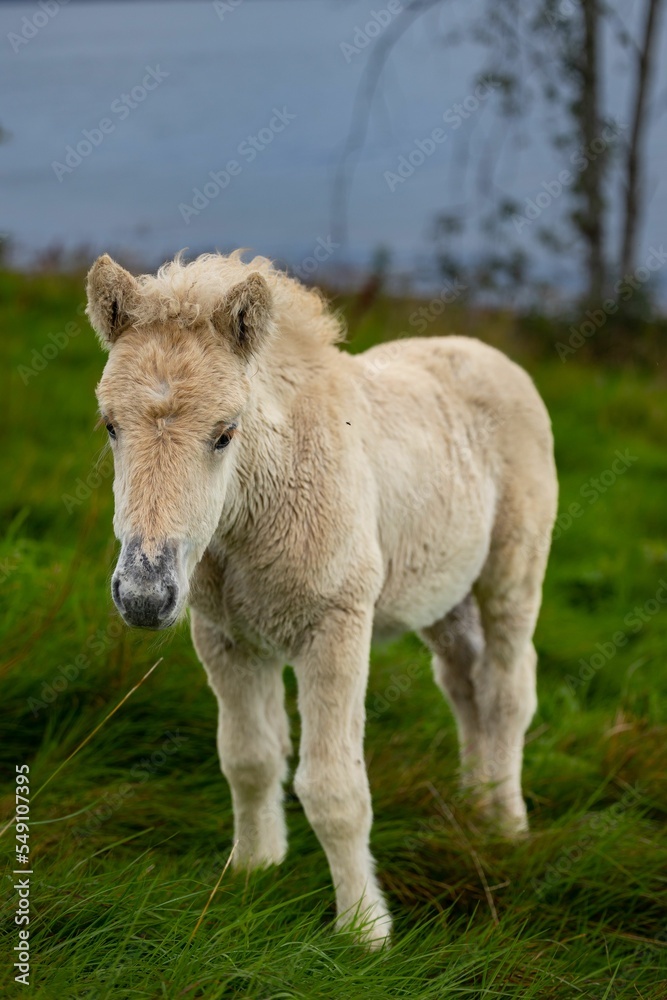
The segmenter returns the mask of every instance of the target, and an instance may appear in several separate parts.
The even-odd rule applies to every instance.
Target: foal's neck
[[[295,454],[295,439],[298,433],[303,436],[304,428],[299,425],[299,413],[307,397],[325,400],[341,354],[336,347],[321,346],[304,354],[297,347],[292,350],[283,348],[260,362],[258,369],[252,376],[253,388],[251,400],[240,424],[239,450],[220,526],[221,531],[230,540],[240,543],[248,532],[256,533],[259,523],[265,518],[274,516],[277,504],[285,503],[285,494],[298,476]],[[311,425],[315,431],[314,422],[318,417],[309,407]]]

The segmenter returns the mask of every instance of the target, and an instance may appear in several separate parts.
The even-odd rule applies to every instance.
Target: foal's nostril
[[[118,576],[114,576],[112,580],[112,597],[116,606],[120,611],[122,608],[122,603],[120,593],[120,579]]]
[[[166,597],[160,609],[160,618],[164,619],[168,617],[175,607],[177,598],[177,589],[174,583],[165,583]]]

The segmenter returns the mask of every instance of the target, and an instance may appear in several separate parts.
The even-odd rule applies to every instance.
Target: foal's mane
[[[257,256],[247,262],[242,261],[242,249],[227,255],[215,253],[201,255],[190,263],[183,262],[181,253],[160,267],[156,275],[144,274],[137,278],[139,294],[129,310],[134,325],[139,327],[174,321],[184,328],[191,328],[209,318],[231,288],[253,273],[260,273],[271,290],[273,321],[280,337],[291,337],[322,345],[334,344],[343,338],[342,322],[330,309],[320,291],[305,286],[279,269],[267,257]]]

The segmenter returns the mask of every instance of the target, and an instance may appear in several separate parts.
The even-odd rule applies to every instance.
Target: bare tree
[[[486,58],[475,76],[495,80],[498,88],[496,106],[500,115],[521,124],[533,102],[541,97],[556,114],[546,118],[555,155],[578,162],[572,183],[563,190],[569,210],[559,223],[535,226],[532,230],[551,253],[561,255],[574,246],[583,258],[584,283],[583,298],[587,303],[599,302],[609,290],[620,263],[622,275],[633,270],[645,199],[643,180],[646,139],[649,125],[649,98],[657,48],[658,28],[663,0],[642,0],[644,13],[642,35],[630,79],[633,90],[628,141],[620,155],[622,125],[604,115],[602,108],[605,26],[622,22],[613,0],[486,0],[482,15],[468,20],[469,36],[486,48]],[[435,230],[444,247],[440,257],[443,272],[468,276],[470,287],[500,290],[501,296],[514,286],[525,287],[529,278],[530,248],[512,238],[510,222],[516,218],[514,200],[491,183],[495,161],[492,155],[484,166],[486,211],[475,217],[489,251],[480,255],[472,274],[456,255],[455,246],[472,216],[462,208],[439,216]],[[357,92],[346,142],[338,163],[332,199],[332,222],[340,242],[345,240],[348,198],[355,165],[365,142],[370,114],[388,54],[416,17],[445,0],[411,0],[371,52]],[[609,247],[610,213],[615,200],[607,197],[611,183],[621,185],[621,252]],[[616,39],[626,46],[634,44],[623,24]],[[452,16],[460,21],[460,10],[451,5]]]
[[[600,92],[600,62],[599,55],[601,14],[599,0],[586,0],[581,6],[581,38],[576,40],[571,53],[577,96],[571,107],[571,113],[576,123],[585,150],[591,150],[601,135]],[[607,157],[597,156],[589,159],[587,168],[579,173],[576,189],[582,199],[582,206],[573,217],[587,245],[587,298],[593,302],[599,302],[602,298],[606,281],[605,250],[605,204],[603,192],[604,175]]]
[[[539,94],[557,113],[552,125],[551,142],[558,155],[578,153],[575,179],[565,195],[570,199],[569,223],[584,247],[585,286],[583,296],[588,301],[599,301],[609,280],[606,250],[607,208],[605,188],[614,141],[604,138],[605,128],[613,123],[605,121],[601,110],[602,70],[601,35],[604,10],[601,0],[586,0],[564,4],[561,0],[544,0],[533,8],[533,18],[523,20],[524,32],[518,43],[527,51],[526,60],[533,70],[539,85],[536,92],[510,107],[511,114],[523,113],[527,104]],[[571,240],[551,227],[538,229],[542,243],[560,253]],[[488,0],[497,8],[499,3],[514,9],[517,0]],[[514,86],[518,91],[523,85],[517,80]]]
[[[631,120],[631,134],[627,152],[625,172],[625,196],[620,263],[622,275],[630,273],[636,264],[636,247],[643,206],[642,167],[642,155],[647,123],[648,96],[655,57],[662,0],[648,0],[643,38],[637,56],[636,89]]]
[[[334,240],[345,245],[348,237],[348,218],[349,196],[359,155],[365,143],[373,103],[388,56],[393,48],[416,18],[444,0],[409,0],[396,19],[381,36],[371,51],[357,90],[345,143],[336,167],[331,198],[331,228]]]

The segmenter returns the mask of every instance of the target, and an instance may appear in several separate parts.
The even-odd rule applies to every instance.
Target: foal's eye
[[[111,422],[107,422],[105,426],[110,438],[116,439],[116,431],[114,426]]]
[[[214,449],[217,451],[222,451],[229,445],[236,429],[236,425],[230,425],[220,436],[214,444]]]

